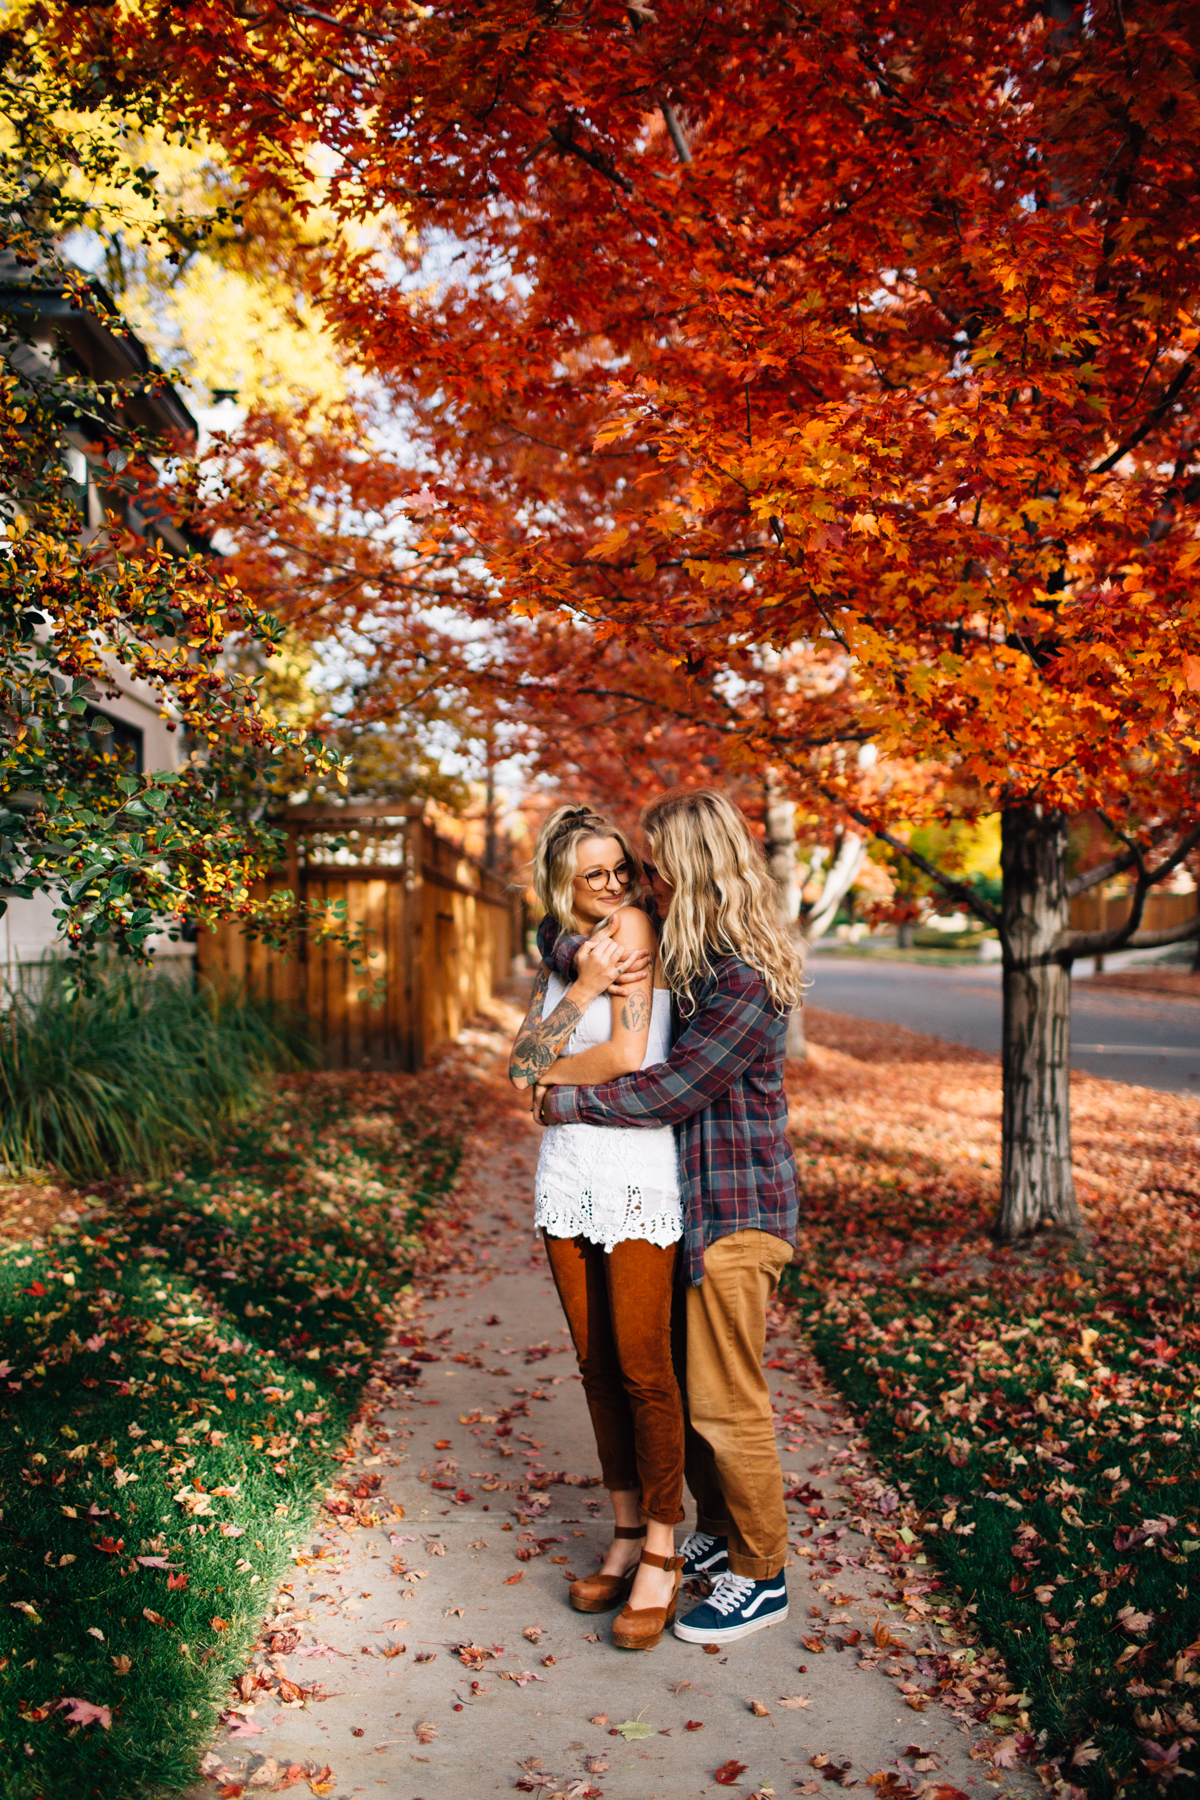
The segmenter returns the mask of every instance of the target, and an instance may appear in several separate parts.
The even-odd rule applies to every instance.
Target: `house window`
[[[123,763],[134,773],[141,774],[144,770],[144,734],[141,728],[111,717],[89,706],[87,715],[91,736],[98,751]]]

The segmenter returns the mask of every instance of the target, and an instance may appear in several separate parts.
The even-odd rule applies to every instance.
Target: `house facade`
[[[143,344],[129,330],[102,284],[89,284],[94,311],[75,305],[46,271],[21,269],[10,259],[0,259],[0,319],[13,323],[21,337],[5,346],[6,359],[33,380],[51,373],[76,374],[116,386],[108,419],[97,418],[90,437],[86,417],[65,425],[67,465],[77,496],[81,542],[88,542],[114,514],[128,530],[181,556],[211,547],[182,532],[166,514],[113,486],[113,474],[90,446],[117,415],[163,446],[163,455],[196,449],[198,425],[175,389],[156,370]],[[101,730],[111,730],[114,743],[130,754],[137,771],[177,767],[187,752],[178,733],[170,731],[158,696],[114,660],[109,661],[111,678],[91,709]],[[48,895],[9,899],[0,924],[0,963],[12,980],[23,966],[41,962],[63,951],[54,916],[55,901]],[[192,946],[163,939],[155,946],[157,957],[191,962]]]

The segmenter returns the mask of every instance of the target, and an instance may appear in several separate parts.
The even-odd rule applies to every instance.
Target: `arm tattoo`
[[[510,1056],[509,1075],[511,1080],[529,1086],[553,1063],[582,1016],[581,1008],[565,997],[546,1019],[540,1019],[541,1007],[548,984],[549,971],[544,963],[536,980],[528,1011]]]
[[[621,1006],[621,1024],[626,1031],[639,1031],[646,1023],[649,1012],[649,1004],[644,993],[636,992]]]

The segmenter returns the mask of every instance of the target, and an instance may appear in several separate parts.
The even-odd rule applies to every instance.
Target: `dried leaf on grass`
[[[73,1697],[65,1697],[57,1702],[58,1709],[65,1710],[70,1722],[83,1725],[98,1723],[104,1731],[111,1728],[111,1711],[107,1706],[93,1704],[85,1699]]]

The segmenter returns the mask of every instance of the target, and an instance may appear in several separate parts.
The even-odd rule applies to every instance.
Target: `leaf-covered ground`
[[[801,1177],[804,1255],[793,1276],[806,1331],[823,1363],[862,1416],[876,1451],[893,1466],[948,1574],[968,1598],[983,1637],[1002,1649],[1020,1701],[1011,1716],[1012,1754],[1036,1753],[1050,1783],[1100,1796],[1195,1792],[1200,1784],[1200,1399],[1200,1313],[1194,1289],[1200,1243],[1199,1107],[1194,1100],[1077,1076],[1072,1084],[1076,1174],[1092,1237],[1082,1249],[1042,1239],[1031,1251],[1002,1250],[986,1234],[998,1200],[999,1069],[993,1059],[910,1032],[810,1010],[811,1061],[794,1072],[792,1121]],[[895,1574],[915,1576],[915,1552],[897,1540]]]
[[[114,1800],[176,1791],[194,1775],[198,1754],[259,1631],[268,1593],[307,1528],[353,1416],[394,1300],[437,1231],[435,1210],[452,1186],[464,1129],[480,1097],[449,1071],[443,1077],[303,1076],[282,1079],[267,1109],[227,1135],[217,1156],[199,1157],[159,1186],[94,1197],[78,1221],[0,1248],[0,1530],[5,1548],[0,1623],[0,1789],[8,1800]],[[316,1768],[307,1775],[313,1793],[328,1792]]]

